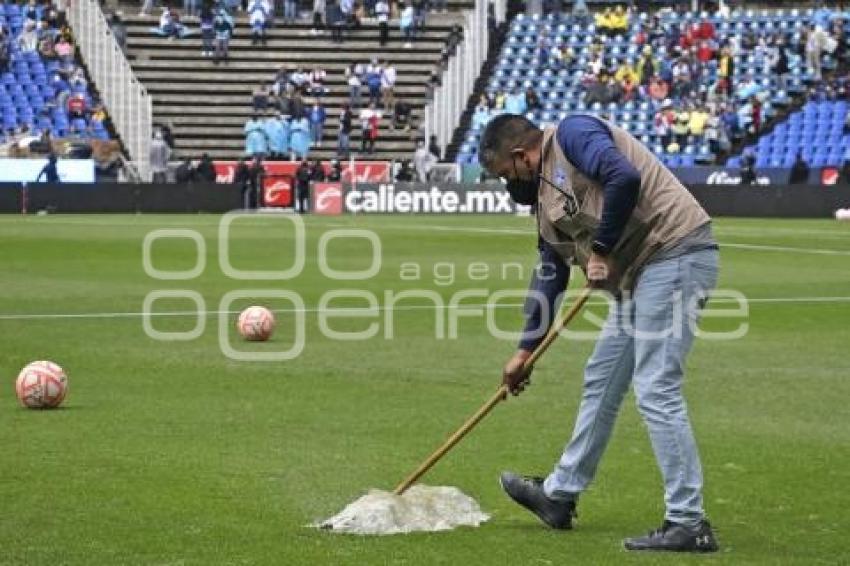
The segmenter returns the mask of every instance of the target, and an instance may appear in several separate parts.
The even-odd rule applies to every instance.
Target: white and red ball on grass
[[[261,306],[250,306],[241,312],[238,318],[236,326],[239,333],[243,338],[249,341],[267,341],[271,336],[275,327],[275,320],[274,316],[270,310]]]
[[[16,381],[16,394],[19,401],[24,407],[35,409],[45,409],[58,407],[67,395],[68,389],[68,379],[61,366],[49,361],[36,361],[29,364],[21,370]]]

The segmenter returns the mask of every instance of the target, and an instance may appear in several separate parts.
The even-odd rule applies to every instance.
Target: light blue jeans
[[[284,0],[284,21],[290,22],[294,22],[297,18],[298,14],[297,6],[297,2],[294,0]]]
[[[349,93],[349,105],[352,110],[356,109],[360,103],[360,97],[361,87],[357,86],[350,86]]]
[[[344,158],[348,158],[350,151],[350,137],[349,133],[340,131],[338,139],[337,156]]]
[[[311,123],[310,125],[311,141],[315,144],[319,144],[322,142],[323,134],[323,123]]]
[[[682,392],[686,357],[691,347],[700,310],[708,293],[716,285],[718,269],[718,250],[706,249],[647,264],[639,276],[632,296],[613,305],[585,370],[583,394],[572,436],[554,470],[545,480],[544,489],[549,497],[576,500],[591,482],[611,434],[619,410],[630,383],[633,382],[638,409],[648,429],[652,446],[663,477],[667,520],[689,526],[696,526],[704,517],[702,494],[703,481],[700,461]]]
[[[194,15],[199,12],[199,0],[183,0],[183,5],[184,15]]]

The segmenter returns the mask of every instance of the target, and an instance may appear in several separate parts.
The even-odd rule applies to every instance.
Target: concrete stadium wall
[[[755,185],[688,185],[689,190],[712,216],[812,218],[833,217],[835,209],[850,207],[850,185],[773,185],[769,186]]]
[[[239,186],[231,184],[193,184],[189,185],[119,184],[28,184],[25,189],[17,184],[0,184],[0,213],[20,213],[24,210],[32,214],[42,210],[60,213],[171,213],[224,212],[242,207]]]

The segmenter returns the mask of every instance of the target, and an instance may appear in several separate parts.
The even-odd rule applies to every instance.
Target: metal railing
[[[130,156],[130,162],[139,178],[150,181],[149,151],[152,134],[152,100],[145,88],[134,74],[130,65],[112,33],[97,0],[74,0],[69,6],[68,15],[81,55],[91,78],[94,82],[116,130]]]
[[[507,0],[493,0],[494,10],[496,21],[498,24],[504,22],[507,16]]]
[[[487,56],[489,41],[488,14],[488,0],[476,0],[474,9],[465,11],[463,25],[463,40],[458,46],[455,56],[450,59],[441,77],[441,85],[434,90],[433,99],[425,106],[424,121],[425,138],[435,135],[442,154],[445,155],[445,151],[459,122]],[[493,4],[497,23],[504,20],[506,0],[495,0]]]

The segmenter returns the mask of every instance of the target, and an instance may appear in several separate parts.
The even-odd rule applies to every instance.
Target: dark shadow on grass
[[[81,408],[85,408],[85,405],[72,404],[68,406],[64,405],[54,408],[48,408],[28,409],[26,410],[36,413],[49,413],[71,411],[77,410]]]
[[[602,535],[623,538],[621,533],[612,530],[599,523],[593,524],[586,524],[579,526],[574,526],[573,529],[565,530],[552,529],[540,523],[536,523],[532,520],[526,521],[518,519],[514,520],[501,520],[495,521],[492,519],[483,525],[483,527],[492,530],[496,530],[511,531],[529,533],[545,533],[552,536],[575,537],[581,537],[585,535],[589,535],[598,536]]]

